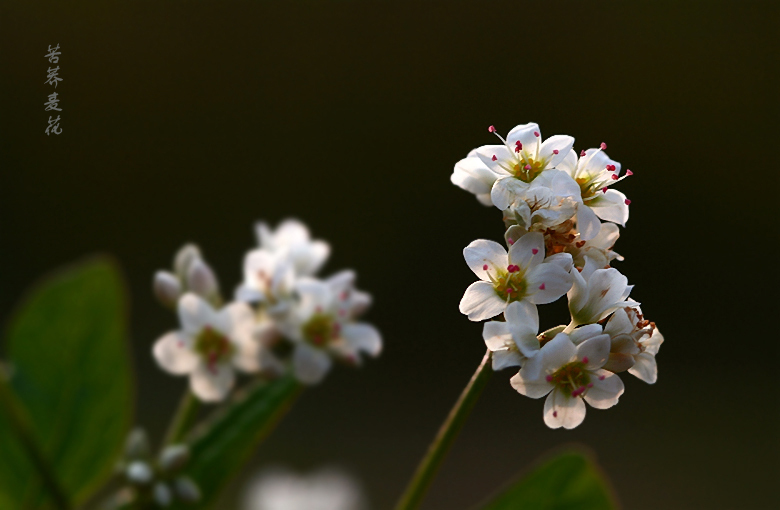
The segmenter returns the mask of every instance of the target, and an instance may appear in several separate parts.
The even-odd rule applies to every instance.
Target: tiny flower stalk
[[[493,371],[491,365],[491,351],[487,350],[480,364],[442,425],[402,496],[395,510],[412,510],[418,508],[441,464],[487,383]]]

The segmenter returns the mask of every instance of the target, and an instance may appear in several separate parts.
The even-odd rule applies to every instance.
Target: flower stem
[[[442,462],[474,406],[492,373],[489,349],[485,354],[480,364],[448,415],[430,446],[426,455],[421,462],[395,510],[412,510],[418,507]]]
[[[56,508],[63,510],[69,510],[71,506],[69,500],[60,485],[49,463],[40,449],[33,433],[31,424],[25,411],[7,384],[4,376],[0,372],[0,405],[4,410],[11,427],[15,432],[31,463],[38,472],[44,486],[48,491],[54,502]]]
[[[180,442],[189,430],[196,415],[200,407],[200,403],[188,388],[182,397],[175,415],[170,425],[165,438],[164,445],[170,445]]]

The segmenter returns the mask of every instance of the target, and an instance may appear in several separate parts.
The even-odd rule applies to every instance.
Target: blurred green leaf
[[[489,503],[480,507],[483,510],[611,510],[617,508],[607,483],[598,468],[588,455],[578,452],[565,452],[546,462],[504,490]]]
[[[101,257],[88,260],[50,276],[32,290],[12,318],[5,339],[5,353],[12,367],[11,387],[32,424],[32,434],[44,456],[50,463],[57,479],[73,504],[82,503],[110,476],[128,431],[133,409],[131,365],[126,340],[126,306],[125,289],[116,265],[109,259]],[[52,508],[52,500],[39,479],[0,409],[0,489],[3,493],[0,502],[6,500],[14,504],[10,507],[28,510]]]
[[[220,492],[252,456],[259,444],[289,408],[300,391],[301,387],[291,374],[267,383],[259,382],[236,395],[230,405],[193,431],[188,440],[191,447],[191,460],[187,466],[186,474],[194,480],[203,494],[203,498],[197,506],[181,504],[181,509],[209,508],[216,502]]]

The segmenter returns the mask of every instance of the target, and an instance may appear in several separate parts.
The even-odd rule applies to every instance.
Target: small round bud
[[[171,273],[166,271],[159,271],[154,275],[153,286],[154,294],[162,305],[169,307],[175,307],[182,292],[181,283],[177,277]]]
[[[125,472],[127,478],[132,484],[144,485],[150,482],[153,478],[153,472],[151,468],[147,463],[140,461],[134,461],[129,463]]]
[[[174,489],[177,496],[183,501],[189,503],[193,503],[199,501],[201,498],[201,492],[197,485],[188,477],[178,477],[174,482]]]
[[[201,252],[197,246],[193,244],[187,244],[180,249],[177,253],[174,260],[174,270],[180,279],[184,280],[193,261],[202,258]]]
[[[183,444],[177,444],[166,447],[162,452],[160,456],[160,469],[165,473],[173,473],[178,471],[185,466],[190,456],[190,454],[188,446]]]
[[[155,502],[160,506],[165,507],[169,506],[172,502],[173,496],[171,491],[169,487],[165,484],[159,481],[153,488],[153,494]]]
[[[130,459],[136,459],[150,456],[150,447],[147,435],[143,429],[139,428],[135,428],[130,433],[127,438],[125,446],[125,455]]]
[[[218,294],[218,285],[216,277],[213,271],[203,259],[195,259],[191,264],[187,273],[186,283],[187,289],[207,299],[211,298]]]

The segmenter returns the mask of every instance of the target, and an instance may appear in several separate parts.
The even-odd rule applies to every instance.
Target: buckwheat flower
[[[627,278],[614,268],[598,269],[592,258],[588,258],[584,267],[581,271],[575,270],[571,272],[573,279],[571,288],[568,292],[569,308],[572,319],[570,329],[577,325],[596,323],[606,317],[618,308],[628,306],[639,306],[637,302],[627,299],[633,287],[628,285]]]
[[[626,307],[617,309],[609,319],[603,331],[611,337],[611,346],[609,358],[604,368],[613,372],[625,371],[650,384],[656,383],[657,377],[657,366],[655,358],[664,339],[654,323],[644,319],[639,308]]]
[[[162,304],[169,307],[175,307],[180,297],[186,292],[194,293],[204,298],[213,305],[217,306],[221,303],[221,299],[218,280],[213,270],[203,257],[198,247],[193,244],[186,244],[175,254],[173,272],[167,271],[157,271],[154,276],[153,283],[153,288],[155,295]]]
[[[355,304],[341,286],[333,282],[306,278],[298,281],[296,288],[299,299],[292,308],[288,316],[279,325],[281,331],[294,345],[292,360],[293,370],[298,380],[306,384],[318,384],[331,368],[334,358],[353,364],[360,364],[362,352],[374,357],[378,356],[382,348],[381,334],[370,324],[354,321]]]
[[[547,395],[543,413],[545,423],[548,427],[572,429],[579,425],[584,419],[586,412],[585,402],[597,409],[606,409],[615,405],[624,390],[623,383],[617,375],[602,368],[609,356],[610,338],[605,334],[597,334],[583,340],[576,346],[567,334],[560,333],[544,345],[537,354],[525,362],[518,374],[512,377],[511,384],[521,394],[537,399]]]
[[[284,253],[274,253],[266,249],[256,249],[251,251],[245,256],[243,269],[244,275],[243,281],[237,289],[235,295],[235,300],[251,303],[259,303],[265,306],[271,316],[278,316],[286,312],[290,306],[296,277],[293,261]]]
[[[579,160],[574,153],[561,162],[558,168],[567,171],[579,185],[583,201],[599,218],[625,226],[629,216],[628,206],[630,202],[623,193],[608,187],[633,174],[629,169],[620,177],[621,165],[607,156],[601,148],[593,148],[583,152]]]
[[[265,222],[257,222],[256,229],[260,248],[290,260],[297,276],[312,276],[320,269],[327,259],[330,253],[330,246],[322,240],[312,240],[308,228],[300,221],[293,219],[287,219],[277,226],[276,230],[272,230]]]
[[[252,310],[244,303],[232,303],[219,310],[214,310],[210,304],[196,294],[188,293],[179,300],[178,311],[182,329],[165,335],[156,342],[153,348],[154,357],[161,368],[175,375],[188,375],[192,392],[201,400],[211,402],[223,400],[234,385],[235,369],[247,372],[255,372],[262,369],[264,354],[257,342],[253,340],[254,319]]]
[[[473,321],[480,321],[503,313],[509,303],[524,300],[534,305],[550,303],[558,299],[570,289],[572,280],[568,270],[571,266],[571,256],[567,254],[560,254],[545,260],[544,238],[542,234],[534,232],[526,235],[511,246],[508,253],[499,243],[487,240],[476,240],[464,249],[464,257],[468,265],[480,279],[467,288],[459,306],[460,311]]]
[[[334,468],[326,468],[308,475],[300,475],[276,468],[262,473],[251,481],[243,499],[242,510],[365,510],[366,506],[365,499],[361,488],[354,478]]]
[[[537,307],[526,301],[516,301],[508,305],[504,314],[507,321],[490,321],[485,323],[483,327],[483,338],[487,347],[492,353],[492,366],[495,371],[514,366],[522,366],[525,361],[536,354],[540,348],[540,343],[537,337],[539,321]]]

